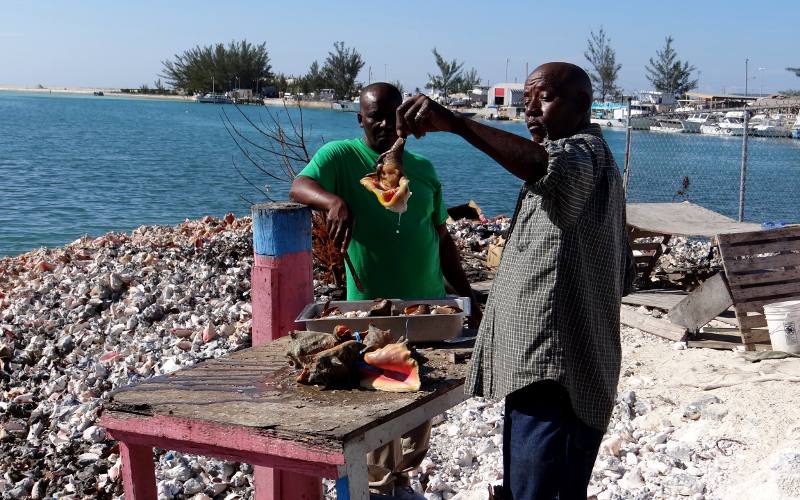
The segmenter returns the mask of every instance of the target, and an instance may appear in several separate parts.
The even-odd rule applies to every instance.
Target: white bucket
[[[800,300],[780,302],[764,305],[764,311],[767,322],[770,338],[773,350],[791,353],[800,354]]]

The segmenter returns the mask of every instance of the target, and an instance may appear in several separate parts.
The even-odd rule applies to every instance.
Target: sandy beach
[[[192,96],[162,95],[156,95],[132,93],[122,93],[119,88],[87,87],[50,87],[46,88],[6,85],[0,85],[0,92],[14,92],[44,94],[79,95],[92,95],[96,92],[103,92],[103,96],[129,98],[158,100],[177,101],[193,101]]]

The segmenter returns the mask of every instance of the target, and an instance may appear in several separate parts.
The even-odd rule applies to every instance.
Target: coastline
[[[7,85],[0,85],[0,92],[10,92],[40,94],[77,95],[93,96],[93,92],[103,92],[104,95],[99,97],[104,97],[127,98],[172,101],[193,102],[193,96],[151,95],[147,94],[127,93],[120,92],[120,88],[84,87],[69,87],[47,88],[31,87]]]

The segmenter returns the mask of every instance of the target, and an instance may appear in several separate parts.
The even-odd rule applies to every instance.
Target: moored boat
[[[664,118],[662,119],[656,119],[654,123],[650,125],[650,131],[656,132],[669,133],[681,133],[685,132],[685,130],[682,121],[678,119],[670,119]]]
[[[227,104],[233,103],[233,99],[223,94],[207,93],[203,95],[195,95],[195,101],[201,103]]]

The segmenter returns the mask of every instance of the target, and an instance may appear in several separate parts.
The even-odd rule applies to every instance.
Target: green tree
[[[433,48],[432,52],[434,56],[436,64],[439,70],[439,75],[434,75],[428,74],[428,82],[425,87],[436,90],[441,90],[446,102],[448,93],[452,90],[455,90],[456,86],[461,78],[461,73],[464,63],[459,62],[455,59],[449,62],[444,59],[438,52],[436,48]]]
[[[317,92],[321,89],[328,88],[328,83],[317,61],[314,61],[310,66],[308,72],[304,77],[311,92]]]
[[[681,62],[678,58],[677,54],[672,47],[673,37],[667,36],[663,50],[657,52],[657,59],[649,58],[649,65],[645,68],[648,74],[646,76],[657,91],[668,92],[676,96],[679,96],[697,87],[698,80],[691,78],[693,70],[697,69],[686,61]]]
[[[389,82],[389,83],[394,86],[400,91],[401,95],[404,93],[404,87],[400,80],[395,80],[391,82]]]
[[[356,86],[355,79],[365,64],[359,52],[354,48],[349,48],[345,46],[343,41],[334,42],[334,50],[329,52],[322,68],[321,73],[324,78],[334,91],[338,98],[349,99],[353,93]]]
[[[265,43],[255,45],[243,40],[238,42],[232,41],[226,46],[221,43],[205,46],[197,46],[174,56],[173,60],[162,61],[163,71],[160,76],[173,88],[182,89],[190,93],[211,91],[213,87],[217,90],[226,90],[235,86],[248,85],[258,79],[270,80],[272,76],[268,53]]]
[[[800,77],[800,67],[789,67],[788,66],[787,71],[794,72],[796,76]]]
[[[584,52],[584,56],[591,65],[592,69],[589,74],[594,85],[595,93],[603,102],[609,96],[613,97],[619,95],[619,90],[616,84],[618,73],[621,68],[621,64],[617,64],[615,52],[610,46],[610,40],[607,36],[602,25],[598,32],[591,31],[590,36],[587,40],[588,49]]]
[[[481,79],[476,69],[472,67],[470,70],[463,73],[459,79],[456,86],[456,91],[459,92],[468,93],[473,89],[480,84]]]

